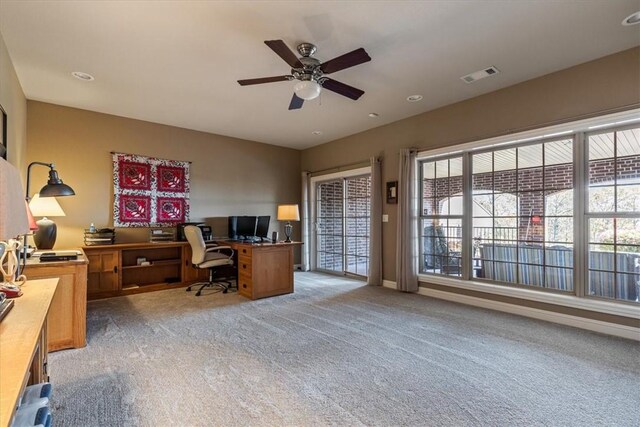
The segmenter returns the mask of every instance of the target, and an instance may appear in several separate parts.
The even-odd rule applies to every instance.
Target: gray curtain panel
[[[370,205],[369,258],[368,285],[382,286],[382,194],[381,163],[379,159],[371,156],[371,194]]]
[[[302,229],[302,240],[303,244],[301,250],[301,267],[302,271],[310,271],[310,248],[311,244],[310,237],[310,212],[309,189],[310,182],[309,177],[309,172],[303,170],[301,179],[302,179],[301,186],[302,190],[301,201],[301,211],[302,219],[301,223]]]
[[[397,289],[406,292],[416,292],[418,288],[417,258],[418,254],[417,234],[417,203],[416,150],[412,149],[401,149],[400,154],[398,189],[397,245],[396,252],[396,275]]]

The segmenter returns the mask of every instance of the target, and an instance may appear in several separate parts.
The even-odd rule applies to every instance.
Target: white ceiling
[[[343,137],[639,45],[640,26],[621,26],[622,19],[640,9],[639,0],[429,1],[311,1],[201,2],[179,1],[0,1],[0,28],[27,98],[85,109],[300,149]],[[331,75],[331,77],[367,92],[357,102],[325,90],[320,100],[306,102],[302,110],[287,111],[294,81],[242,87],[235,80],[288,74],[291,68],[262,42],[282,38],[292,50],[303,40],[318,45],[317,58],[324,61],[363,46],[373,61]],[[458,78],[493,64],[499,68],[502,74],[467,85]],[[96,81],[87,84],[70,76],[71,71],[82,71],[95,75]],[[413,94],[425,95],[422,102],[408,104],[406,97]],[[381,115],[376,119],[367,117],[372,111]],[[317,130],[324,132],[319,136],[311,134]]]

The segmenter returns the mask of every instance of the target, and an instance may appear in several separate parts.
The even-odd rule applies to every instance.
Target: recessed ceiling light
[[[630,15],[622,21],[622,25],[627,26],[634,25],[640,23],[640,11],[634,13]]]
[[[372,118],[376,118],[380,116],[379,115],[378,113],[369,113],[368,116]]]
[[[317,131],[313,131],[312,134],[315,135],[322,135],[322,131],[316,130]]]
[[[407,96],[407,101],[410,102],[417,102],[422,100],[423,98],[423,96],[421,95],[412,95],[408,97]]]
[[[92,81],[96,79],[91,75],[87,73],[76,71],[75,71],[70,74],[76,78],[85,81]]]

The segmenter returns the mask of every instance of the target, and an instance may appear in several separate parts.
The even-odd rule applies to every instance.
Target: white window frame
[[[574,182],[578,193],[574,200],[574,209],[575,247],[584,248],[586,235],[584,202],[585,196],[585,170],[584,157],[585,135],[608,128],[617,128],[640,123],[640,108],[628,111],[575,121],[477,141],[437,149],[421,151],[416,157],[417,167],[421,160],[454,155],[461,152],[473,152],[478,150],[521,143],[547,140],[565,135],[568,137],[574,135],[576,142],[573,147],[581,147],[574,150]],[[574,274],[577,281],[581,281],[581,286],[575,286],[576,295],[571,295],[507,286],[468,279],[448,277],[419,273],[419,281],[434,284],[551,304],[640,319],[640,304],[621,301],[608,301],[583,295],[585,276],[585,259],[574,259]],[[417,212],[416,221],[420,220],[420,212]],[[576,253],[577,257],[583,258],[585,255]]]

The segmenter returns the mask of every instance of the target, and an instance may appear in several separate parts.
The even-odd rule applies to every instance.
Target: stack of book
[[[95,230],[87,229],[84,230],[84,242],[85,246],[100,245],[109,245],[115,243],[115,230],[108,228],[101,229],[93,229]]]
[[[150,231],[150,242],[153,243],[161,242],[174,241],[175,239],[175,235],[174,231],[172,231],[160,228],[151,228]]]

